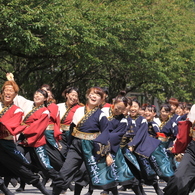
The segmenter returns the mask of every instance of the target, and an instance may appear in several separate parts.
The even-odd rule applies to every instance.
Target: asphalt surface
[[[18,186],[13,187],[10,183],[9,188],[15,195],[37,195],[42,194],[41,192],[31,185],[26,185],[25,189],[26,190],[22,192],[18,192],[14,191],[19,187],[19,184],[16,185]],[[153,187],[151,186],[147,186],[145,185],[143,186],[146,194],[149,195],[154,195],[156,194]],[[126,191],[119,191],[119,195],[134,195],[134,192],[130,189]],[[74,195],[74,192],[69,190],[68,189],[66,193],[62,193],[62,195]],[[81,195],[82,195],[86,194],[88,190],[88,186],[82,189]],[[94,190],[93,195],[101,195],[99,194],[103,191],[101,190]],[[52,188],[50,186],[51,182],[49,182],[46,184],[46,188],[50,191],[52,191]],[[166,183],[164,181],[163,183],[159,183],[160,188],[163,189],[165,187]],[[195,192],[191,193],[189,194],[191,195],[195,195]],[[110,195],[112,194],[111,192]]]

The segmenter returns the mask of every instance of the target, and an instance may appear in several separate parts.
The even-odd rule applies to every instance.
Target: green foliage
[[[0,41],[0,83],[5,82],[5,72],[13,72],[16,80],[21,88],[21,93],[31,99],[34,91],[43,83],[47,83],[53,86],[56,97],[58,101],[62,101],[61,94],[66,87],[74,85],[79,87],[81,91],[81,98],[84,103],[85,99],[85,93],[86,89],[94,85],[109,87],[110,95],[111,98],[117,95],[118,91],[124,89],[130,92],[135,91],[144,93],[150,102],[151,96],[159,98],[161,102],[172,96],[177,98],[181,101],[193,101],[195,89],[194,77],[195,69],[194,65],[195,59],[195,51],[194,2],[189,0],[158,0],[160,1],[149,0],[131,1],[127,0],[103,1],[95,0],[91,1],[87,0],[71,0],[67,1],[57,0],[40,1],[34,0],[3,0],[0,4],[0,28],[1,32]]]

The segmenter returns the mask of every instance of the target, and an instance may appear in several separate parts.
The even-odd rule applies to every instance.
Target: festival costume
[[[14,134],[22,133],[19,138],[18,144],[22,147],[25,147],[25,150],[29,152],[31,157],[32,164],[36,166],[38,170],[41,170],[45,176],[54,179],[58,176],[58,172],[51,166],[48,154],[47,153],[45,147],[46,144],[45,131],[49,123],[49,111],[43,104],[38,107],[33,107],[33,109],[28,112],[23,121],[23,124],[15,129]]]
[[[149,121],[148,124],[148,132],[151,137],[156,138],[157,138],[157,135],[160,131],[158,124],[154,121]]]
[[[180,121],[183,122],[182,127],[183,125],[182,131],[183,129],[182,133],[189,132],[189,129],[192,124],[190,136],[193,138],[189,138],[184,135],[187,139],[186,141],[189,141],[189,139],[192,139],[188,145],[186,149],[183,157],[173,176],[172,176],[167,185],[163,190],[165,195],[171,195],[169,194],[176,195],[187,195],[194,190],[195,186],[194,187],[195,181],[195,163],[194,165],[195,159],[195,132],[194,128],[195,116],[195,105],[193,105],[187,117],[189,121]],[[181,148],[177,148],[176,150],[182,149],[183,150],[183,144],[181,144],[182,146]],[[179,133],[180,131],[180,125],[179,127]],[[182,140],[182,142],[186,140]]]
[[[66,160],[63,165],[62,169],[60,170],[60,174],[63,175],[63,180],[59,179],[55,184],[56,187],[63,189],[67,189],[68,185],[73,179],[76,172],[81,166],[84,161],[89,174],[91,183],[94,188],[98,188],[105,189],[110,188],[116,185],[115,179],[112,175],[113,173],[110,166],[107,166],[105,160],[106,151],[106,147],[108,142],[108,137],[109,133],[107,129],[108,125],[108,121],[104,113],[97,107],[87,112],[85,107],[81,107],[76,110],[73,119],[73,124],[77,127],[74,127],[72,134],[74,138],[68,152]],[[99,146],[102,150],[104,147],[104,150],[100,152],[101,157],[97,163],[96,156],[97,153],[94,150],[94,145]]]
[[[47,110],[48,109],[50,113],[49,124],[46,129],[44,133],[46,138],[46,149],[47,153],[49,156],[50,162],[52,166],[55,170],[59,171],[65,159],[63,155],[61,154],[60,150],[61,146],[60,146],[59,142],[61,139],[61,134],[62,134],[60,130],[60,122],[59,109],[57,105],[55,103],[49,102],[47,106]]]
[[[65,161],[68,150],[71,143],[71,139],[72,137],[70,134],[70,125],[72,121],[73,116],[78,107],[82,107],[78,104],[75,104],[68,108],[69,107],[65,104],[67,103],[59,103],[58,105],[60,113],[60,128],[62,133],[61,138],[62,138],[59,142],[61,147],[60,150],[61,155],[63,156],[64,160]],[[88,177],[86,177],[86,168],[84,162],[81,167],[77,172],[74,177],[74,180],[76,188],[80,188],[78,187],[83,186],[87,185]],[[69,189],[73,188],[71,184],[70,183]],[[63,164],[62,162],[61,166],[61,168]]]
[[[11,171],[14,175],[18,177],[19,176],[29,184],[31,184],[36,187],[45,194],[49,194],[42,185],[39,180],[39,176],[32,173],[30,169],[26,168],[29,167],[29,163],[25,157],[23,156],[21,152],[16,149],[16,146],[13,139],[13,135],[15,135],[15,130],[19,127],[22,120],[23,112],[20,108],[13,104],[5,108],[1,102],[0,107],[0,154],[1,156],[0,161],[7,170]]]
[[[106,102],[106,103],[101,106],[103,107],[111,107],[112,104]]]
[[[148,131],[148,124],[145,118],[141,116],[138,116],[138,117],[132,120],[132,126],[131,130],[134,132],[134,136],[131,142],[127,143],[129,147],[134,147],[134,151],[137,155],[138,158],[140,162],[140,165],[146,167],[144,168],[147,172],[148,171],[147,175],[153,175],[153,169],[157,175],[161,178],[167,181],[169,177],[173,175],[173,171],[171,163],[169,160],[166,152],[162,145],[161,145],[159,140],[149,136]]]
[[[134,185],[138,185],[139,182],[137,180],[133,174],[130,168],[127,164],[125,160],[124,155],[120,146],[122,138],[123,138],[124,134],[126,134],[128,126],[128,122],[124,115],[114,116],[113,116],[111,107],[109,108],[106,107],[102,108],[102,110],[106,115],[109,121],[109,126],[110,130],[109,139],[111,150],[111,154],[113,158],[114,162],[111,166],[113,166],[115,170],[116,174],[116,181],[117,181],[119,185],[126,185],[130,186]]]
[[[48,153],[49,157],[51,161],[52,166],[57,170],[59,170],[64,160],[63,156],[60,154],[58,149],[57,149],[59,146],[58,141],[59,141],[61,137],[60,126],[59,111],[58,107],[55,103],[49,102],[47,107],[50,113],[50,116],[48,125],[45,132],[44,130],[44,132],[46,140],[47,141],[45,146]],[[17,95],[14,99],[14,103],[18,106],[24,110],[25,116],[27,115],[32,108],[34,104],[34,102],[23,97],[24,96]],[[26,152],[24,153],[27,153],[27,150],[24,148],[18,147],[20,150],[24,151],[24,149],[25,149]]]
[[[70,131],[70,125],[72,121],[73,116],[77,108],[81,107],[80,105],[76,104],[72,105],[69,109],[66,104],[67,103],[59,103],[58,105],[60,113],[60,126],[62,133],[62,139],[60,141],[61,147],[62,147],[60,151],[65,158],[69,147],[69,143],[67,142],[71,141],[69,139]]]
[[[178,129],[177,124],[180,119],[180,116],[179,116],[175,114],[171,116],[170,115],[167,121],[161,123],[160,128],[160,133],[163,133],[164,134],[166,139],[160,140],[164,142],[163,144],[165,147],[166,148],[172,147],[173,146],[173,142],[175,139],[177,135],[178,131]],[[162,135],[159,136],[159,137],[160,138]]]
[[[162,140],[161,141],[161,145],[165,148],[166,148],[168,152],[167,153],[170,161],[174,170],[177,168],[178,164],[179,163],[175,160],[175,156],[174,154],[170,152],[170,150],[173,146],[173,143],[178,133],[178,128],[177,124],[181,117],[175,114],[174,115],[170,115],[166,121],[162,121],[162,122],[159,127],[160,129],[160,133],[157,133],[158,139]]]

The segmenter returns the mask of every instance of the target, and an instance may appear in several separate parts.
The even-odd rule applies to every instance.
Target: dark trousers
[[[36,184],[39,180],[39,176],[34,174],[28,167],[28,166],[30,167],[27,160],[26,159],[16,148],[16,146],[13,140],[0,140],[0,162],[3,166],[0,167],[0,174],[3,174],[0,176],[5,176],[4,173],[5,172],[4,168],[8,170],[11,173],[9,174],[13,173],[13,176],[21,177],[26,183],[31,184]]]
[[[84,163],[84,158],[82,148],[81,140],[76,138],[74,138],[71,146],[70,147],[69,151],[68,151],[66,159],[61,169],[60,170],[60,177],[56,180],[54,181],[54,185],[62,189],[66,190],[71,182],[72,181],[76,178],[76,181],[74,182],[82,183],[83,186],[87,185],[89,182],[89,177],[86,169],[83,163]]]
[[[19,150],[23,152],[26,155],[28,152],[30,155],[30,157],[33,170],[34,171],[39,172],[37,171],[42,171],[43,175],[47,178],[52,178],[50,179],[54,180],[59,177],[59,173],[51,166],[50,162],[49,157],[45,148],[43,147],[36,148],[30,147],[28,147],[18,146]]]
[[[66,157],[68,150],[68,132],[70,131],[63,131],[62,135],[61,136],[62,138],[59,142],[61,146],[62,147],[60,151],[64,158],[66,158]]]
[[[195,141],[192,140],[189,144],[187,148],[183,158],[174,174],[170,179],[168,182],[167,186],[163,189],[165,195],[187,195],[189,194],[192,189],[193,191],[195,180]]]

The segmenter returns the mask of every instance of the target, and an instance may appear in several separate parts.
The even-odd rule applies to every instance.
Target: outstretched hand
[[[6,76],[7,80],[10,81],[14,81],[14,75],[11,73],[7,73]]]

